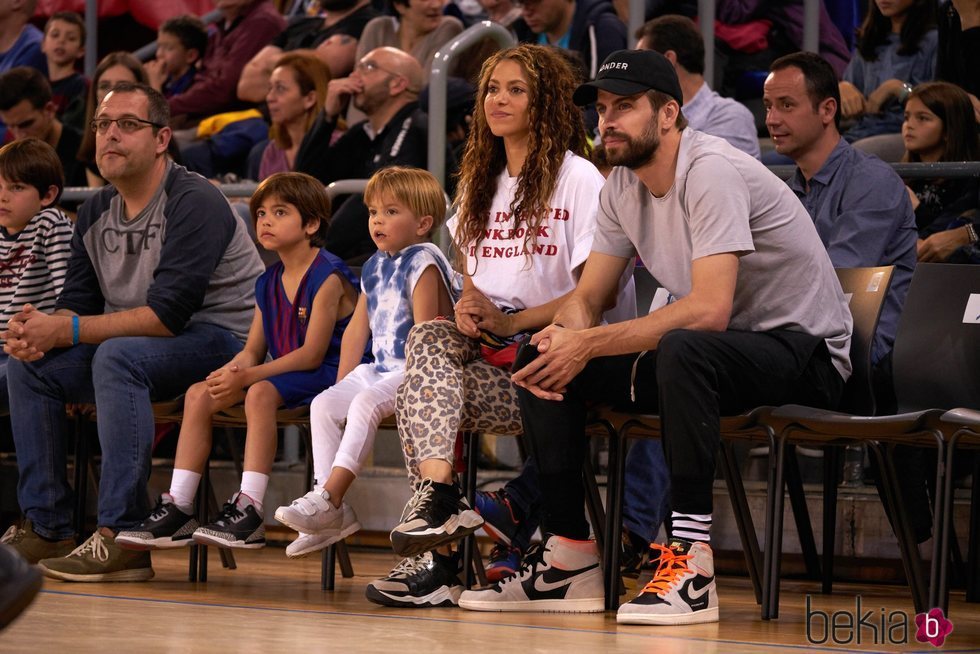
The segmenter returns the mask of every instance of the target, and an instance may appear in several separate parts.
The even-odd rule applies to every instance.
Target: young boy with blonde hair
[[[310,406],[315,480],[313,490],[276,511],[275,518],[301,534],[287,549],[287,556],[299,557],[324,548],[361,528],[354,511],[343,499],[372,448],[377,427],[382,420],[394,413],[396,391],[402,380],[405,366],[405,342],[412,325],[451,313],[454,299],[453,273],[444,255],[429,239],[444,219],[446,208],[444,191],[428,171],[405,167],[387,167],[376,172],[365,189],[364,200],[368,208],[370,236],[379,249],[363,266],[361,281],[362,292],[342,344],[337,383],[320,394]],[[374,363],[358,365],[359,357],[371,338]]]

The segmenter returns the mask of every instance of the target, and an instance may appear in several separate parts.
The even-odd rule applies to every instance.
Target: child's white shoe
[[[280,506],[275,513],[276,519],[291,528],[303,534],[317,534],[335,538],[335,542],[359,530],[360,525],[352,508],[346,503],[342,503],[340,508],[335,507],[329,499],[329,493],[324,490],[314,490],[295,500],[288,506]]]

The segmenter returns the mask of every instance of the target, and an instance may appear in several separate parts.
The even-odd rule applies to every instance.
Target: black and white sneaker
[[[139,525],[131,529],[119,531],[114,541],[122,548],[133,550],[148,550],[177,548],[192,545],[192,534],[200,526],[195,517],[180,510],[167,492],[160,497],[156,506],[150,515]]]
[[[483,525],[484,521],[477,512],[472,509],[457,484],[443,484],[425,478],[419,485],[414,495],[406,505],[399,524],[390,533],[391,543],[396,554],[407,557],[413,556],[466,537]]]
[[[459,563],[458,555],[448,557],[428,551],[417,556],[404,559],[384,578],[369,583],[366,589],[366,598],[372,602],[386,606],[414,608],[453,606],[457,605],[464,587],[458,579]]]
[[[257,549],[265,546],[265,529],[263,516],[253,503],[251,498],[239,492],[226,504],[214,521],[207,525],[198,528],[193,534],[194,542],[203,545],[243,549]]]
[[[578,541],[552,535],[542,543],[532,546],[517,573],[485,589],[464,591],[460,598],[459,607],[470,610],[489,611],[593,612],[604,611],[604,590],[598,552],[595,541]]]
[[[657,544],[650,545],[652,549],[660,552],[657,570],[652,579],[635,599],[619,607],[616,621],[621,624],[679,625],[718,622],[718,601],[714,573],[712,551],[708,543],[672,538],[667,547]]]

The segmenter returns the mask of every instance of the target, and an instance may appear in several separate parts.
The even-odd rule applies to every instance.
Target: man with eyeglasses
[[[154,576],[148,552],[129,552],[114,545],[115,532],[137,525],[150,510],[146,489],[155,429],[150,401],[175,397],[239,353],[253,316],[254,281],[264,268],[244,226],[221,193],[203,178],[172,162],[166,155],[171,135],[167,102],[159,92],[142,84],[120,83],[102,102],[91,125],[96,134],[96,164],[109,185],[82,205],[78,216],[64,288],[53,313],[47,314],[27,305],[10,322],[5,333],[11,396],[11,422],[20,474],[17,497],[27,522],[19,529],[8,531],[4,539],[50,577],[73,581],[140,581]],[[65,411],[68,406],[95,403],[102,457],[96,532],[67,556],[62,556],[66,540],[72,538],[72,498],[65,471],[67,435],[72,430]]]
[[[325,184],[341,179],[367,179],[378,169],[391,165],[401,165],[425,168],[427,160],[427,116],[419,107],[418,101],[424,73],[419,62],[407,53],[392,47],[380,47],[369,52],[357,63],[350,77],[334,79],[329,82],[324,108],[297,154],[297,160],[309,160],[313,163],[304,171],[316,177]],[[347,260],[376,250],[368,232],[366,208],[358,195],[336,208],[327,236],[327,249]],[[328,146],[338,121],[348,102],[366,115],[367,119],[353,125],[332,146]],[[317,152],[318,156],[305,157],[306,152]]]
[[[33,137],[44,141],[54,148],[64,168],[65,186],[87,186],[84,166],[76,157],[83,135],[75,128],[60,121],[57,117],[51,86],[46,77],[37,69],[26,67],[16,67],[0,75],[0,117],[13,140]]]

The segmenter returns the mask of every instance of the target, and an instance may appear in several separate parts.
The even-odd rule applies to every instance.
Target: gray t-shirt
[[[227,329],[244,342],[254,313],[254,283],[264,267],[242,221],[238,218],[225,197],[203,177],[169,161],[166,175],[147,206],[131,220],[126,219],[123,201],[113,186],[106,187],[81,206],[71,246],[72,252],[64,287],[55,307],[88,316],[148,306],[171,332],[178,335],[189,323],[210,323]]]
[[[845,380],[850,374],[849,350],[852,325],[849,309],[829,258],[809,215],[790,189],[759,162],[719,138],[685,128],[681,138],[674,184],[664,197],[656,199],[629,168],[615,167],[601,192],[597,229],[592,251],[625,258],[638,254],[653,276],[677,299],[685,296],[691,291],[691,261],[719,253],[736,253],[740,258],[729,329],[748,331],[791,330],[824,338],[835,366]]]

